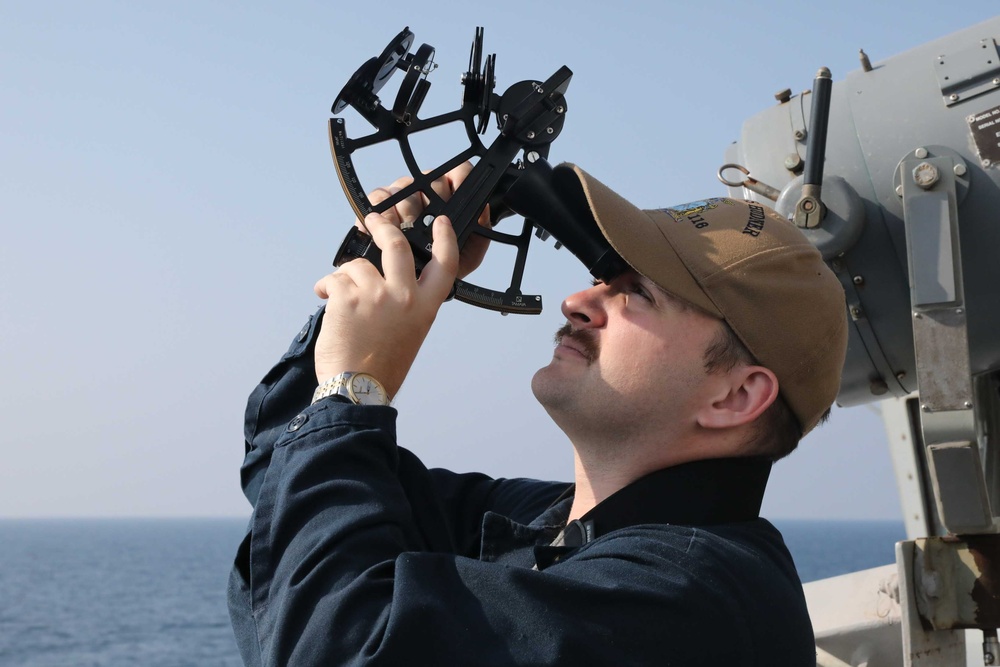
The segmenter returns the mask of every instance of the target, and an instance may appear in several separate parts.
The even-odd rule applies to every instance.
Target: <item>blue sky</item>
[[[835,81],[858,67],[857,50],[863,46],[875,62],[991,17],[986,3],[946,6],[939,2],[477,3],[455,10],[392,0],[377,6],[323,2],[251,3],[11,2],[0,5],[0,314],[1,423],[0,516],[236,516],[248,513],[238,482],[244,399],[318,304],[310,287],[324,273],[353,217],[336,179],[325,134],[330,104],[352,71],[406,25],[438,50],[427,110],[456,108],[474,27],[485,25],[487,52],[497,52],[498,90],[522,79],[544,79],[564,64],[573,69],[567,122],[550,158],[576,162],[641,206],[662,206],[725,193],[714,175],[745,120],[773,103],[774,91],[807,89],[820,65],[832,69]],[[549,360],[562,297],[585,286],[588,276],[574,259],[549,244],[533,247],[523,287],[544,296],[547,308],[540,317],[503,317],[454,302],[446,305],[398,399],[400,440],[432,464],[510,476],[570,477],[570,447],[531,396],[528,385],[532,372]],[[899,518],[900,510],[881,421],[871,406],[841,410],[774,471],[764,513],[777,518]],[[499,258],[476,280],[496,285]],[[371,164],[374,171],[394,169],[388,154]]]

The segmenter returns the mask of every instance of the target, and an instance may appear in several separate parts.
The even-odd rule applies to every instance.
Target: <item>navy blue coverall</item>
[[[743,665],[812,667],[816,663],[813,637],[799,578],[777,529],[757,515],[770,464],[756,459],[708,460],[655,472],[613,495],[581,520],[566,527],[572,488],[565,484],[428,470],[414,455],[396,445],[394,408],[352,405],[331,397],[309,406],[316,383],[311,357],[321,315],[312,317],[281,360],[251,394],[246,415],[246,457],[241,471],[243,490],[255,509],[230,578],[229,605],[237,642],[246,665]]]

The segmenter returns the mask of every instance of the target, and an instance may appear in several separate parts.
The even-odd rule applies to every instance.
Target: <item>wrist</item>
[[[381,383],[374,377],[366,373],[356,372],[343,372],[329,378],[320,383],[313,395],[312,404],[329,397],[339,397],[357,405],[379,405],[386,406],[390,404],[391,397]]]

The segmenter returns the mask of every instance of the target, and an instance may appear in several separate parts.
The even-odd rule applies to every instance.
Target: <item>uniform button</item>
[[[308,334],[309,330],[310,322],[307,321],[306,323],[300,331],[297,336],[297,341],[301,343],[304,341]]]
[[[288,432],[294,432],[300,429],[303,424],[305,424],[309,417],[303,414],[299,414],[290,422],[287,428]]]

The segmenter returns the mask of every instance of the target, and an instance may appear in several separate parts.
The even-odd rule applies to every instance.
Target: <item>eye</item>
[[[631,283],[629,288],[631,292],[650,302],[654,302],[652,296],[646,288],[640,281],[636,280]]]

